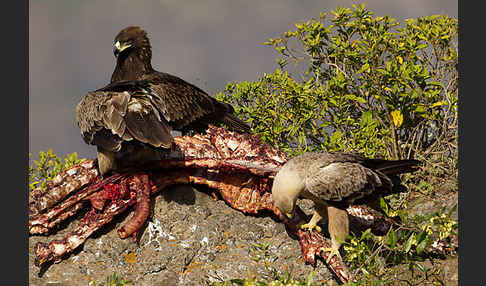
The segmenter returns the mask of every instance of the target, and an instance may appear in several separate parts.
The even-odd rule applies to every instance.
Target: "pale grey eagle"
[[[379,196],[395,192],[402,188],[398,174],[416,171],[420,162],[416,160],[398,160],[370,159],[357,154],[334,152],[308,152],[287,161],[275,176],[272,188],[272,198],[277,208],[289,218],[293,217],[297,198],[311,199],[315,204],[314,214],[309,222],[300,227],[311,230],[315,228],[320,232],[320,227],[316,225],[320,220],[328,218],[328,230],[331,237],[332,246],[328,261],[335,255],[339,256],[339,248],[349,231],[349,223],[346,208],[353,203],[365,203],[376,200]]]

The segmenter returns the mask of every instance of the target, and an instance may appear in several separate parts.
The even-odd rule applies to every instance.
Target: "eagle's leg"
[[[307,229],[311,232],[314,228],[315,229],[319,232],[323,231],[322,230],[321,227],[317,226],[317,223],[322,219],[327,219],[328,216],[327,211],[327,205],[316,204],[315,206],[315,210],[311,219],[309,222],[300,226],[303,229]]]
[[[329,218],[328,229],[329,233],[331,237],[331,248],[325,248],[324,251],[331,251],[326,262],[329,263],[332,257],[337,255],[340,260],[341,258],[339,251],[341,244],[345,239],[349,232],[349,221],[347,212],[345,210],[331,206],[327,208]]]
[[[116,167],[115,153],[111,151],[98,147],[97,150],[98,165],[100,173],[100,175],[104,177],[105,174],[117,168]]]

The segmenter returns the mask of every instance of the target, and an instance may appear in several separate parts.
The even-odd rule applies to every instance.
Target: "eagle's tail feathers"
[[[416,171],[421,163],[420,161],[414,159],[398,160],[371,159],[370,163],[374,169],[378,170],[387,175],[392,175],[404,173],[408,173]]]

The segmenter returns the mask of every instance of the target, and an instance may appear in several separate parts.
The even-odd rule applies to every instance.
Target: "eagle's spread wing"
[[[305,183],[307,191],[323,200],[331,202],[342,202],[351,203],[356,200],[371,194],[375,189],[380,187],[391,188],[392,184],[389,178],[382,174],[378,171],[374,171],[365,167],[358,163],[348,162],[336,162],[329,164],[323,165],[316,171],[306,178]]]
[[[86,143],[96,145],[104,149],[112,151],[120,151],[122,141],[130,141],[135,139],[143,143],[149,144],[155,147],[170,147],[172,138],[167,120],[161,114],[153,100],[154,95],[147,89],[135,85],[131,86],[132,83],[120,83],[115,85],[112,84],[102,89],[87,93],[83,98],[76,108],[76,118],[83,137]]]

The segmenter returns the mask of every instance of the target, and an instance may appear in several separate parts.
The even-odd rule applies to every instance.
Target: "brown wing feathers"
[[[154,95],[153,100],[154,103],[174,129],[180,129],[201,118],[207,115],[217,112],[216,103],[217,101],[196,87],[180,79],[165,73],[156,72],[143,77],[149,82],[150,89]]]
[[[333,163],[325,167],[307,179],[306,185],[310,192],[323,199],[330,202],[351,202],[369,195],[374,192],[377,188],[391,188],[391,183],[390,178],[384,177],[370,169],[363,166],[358,163],[350,162],[341,162],[337,163]]]
[[[83,137],[87,143],[99,146],[107,150],[114,151],[120,151],[122,141],[130,141],[134,138],[143,143],[147,143],[155,147],[169,147],[172,140],[170,133],[170,128],[167,122],[149,100],[149,95],[141,93],[140,94],[134,93],[132,97],[128,92],[105,91],[106,89],[88,93],[78,105],[77,110],[77,120]]]
[[[132,98],[129,102],[125,121],[127,128],[132,136],[140,142],[147,143],[155,147],[160,147],[169,148],[172,142],[172,138],[170,132],[170,128],[166,120],[160,115],[158,111],[146,96],[139,98]]]
[[[306,185],[309,191],[316,196],[333,203],[352,203],[358,200],[365,199],[369,199],[369,195],[377,193],[381,195],[385,195],[404,190],[398,175],[404,173],[416,171],[421,161],[415,160],[399,160],[371,159],[357,154],[336,152],[325,152],[323,153],[305,153],[294,159],[306,178]]]

